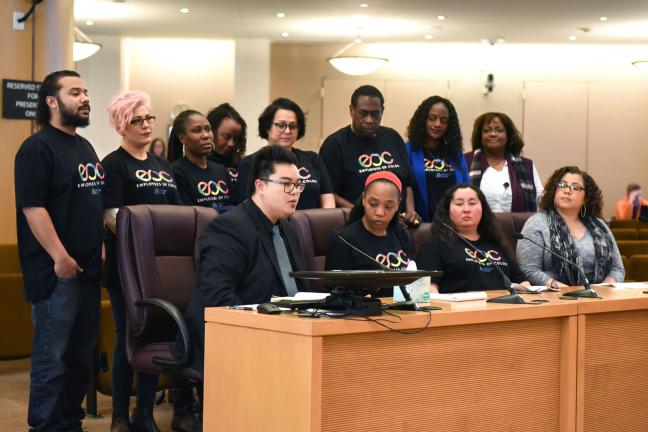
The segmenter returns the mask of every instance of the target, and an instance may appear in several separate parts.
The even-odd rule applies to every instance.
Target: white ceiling
[[[343,42],[353,40],[361,27],[360,34],[365,42],[407,41],[426,42],[425,35],[433,35],[429,43],[475,42],[502,37],[509,43],[648,43],[648,1],[644,0],[358,0],[130,0],[123,1],[104,0],[75,0],[75,20],[77,26],[90,35],[109,35],[149,37],[262,38],[277,42]],[[281,19],[276,17],[276,12],[284,12],[287,16]],[[180,13],[180,8],[189,8],[188,14]],[[438,14],[448,16],[442,21],[437,19]],[[369,5],[366,9],[359,6],[364,1]],[[568,41],[569,36],[576,36],[576,41]],[[85,23],[89,20],[95,21],[91,27]],[[281,32],[289,32],[290,36],[282,37]],[[603,16],[609,18],[605,23],[599,19]]]

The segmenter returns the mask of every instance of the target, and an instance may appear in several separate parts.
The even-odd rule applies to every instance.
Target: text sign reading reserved
[[[3,79],[2,87],[3,99],[3,118],[14,119],[24,119],[35,120],[38,100],[38,94],[41,84],[40,82]]]

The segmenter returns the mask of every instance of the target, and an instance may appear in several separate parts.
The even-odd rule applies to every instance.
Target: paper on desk
[[[487,299],[487,293],[484,291],[472,291],[468,292],[461,293],[441,294],[436,293],[436,294],[430,293],[430,300],[437,300],[455,302],[466,301],[479,300],[483,300]]]
[[[297,292],[294,297],[286,296],[288,297],[283,297],[273,296],[271,301],[280,301],[285,300],[289,301],[294,300],[320,300],[325,298],[329,296],[329,293],[311,292]]]
[[[648,288],[648,284],[641,282],[630,282],[628,283],[612,283],[611,285],[615,287],[616,288],[623,288],[640,289],[644,289]]]
[[[516,291],[516,292],[520,293],[531,292],[537,293],[542,292],[553,291],[557,291],[555,290],[550,288],[543,285],[544,286],[533,286],[525,287],[521,285],[517,284],[513,284]]]

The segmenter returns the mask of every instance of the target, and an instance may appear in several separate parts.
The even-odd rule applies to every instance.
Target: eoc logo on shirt
[[[215,181],[211,180],[207,182],[202,181],[197,184],[197,189],[200,195],[201,195],[205,198],[198,198],[197,202],[200,203],[210,201],[218,201],[223,200],[228,198],[229,192],[229,188],[227,187],[227,183],[223,180]]]
[[[361,173],[377,171],[381,170],[398,168],[401,166],[398,164],[394,164],[394,160],[391,153],[387,151],[381,153],[363,154],[358,157],[358,161],[361,168],[358,172]]]
[[[135,176],[141,183],[137,184],[137,188],[152,186],[159,187],[163,186],[176,188],[173,178],[171,174],[163,170],[158,171],[148,169],[150,170],[138,170],[135,172]]]
[[[400,250],[397,252],[389,252],[385,254],[380,254],[376,255],[375,259],[380,263],[392,269],[401,269],[407,267],[409,260],[406,255],[405,251]]]
[[[507,266],[508,264],[502,260],[502,258],[499,252],[495,250],[489,250],[481,254],[476,251],[465,248],[464,250],[467,256],[466,261],[475,263],[480,266],[480,270],[485,271],[492,271],[489,269],[485,270],[484,267],[490,267],[492,262],[493,265],[500,265]]]
[[[228,167],[227,169],[228,173],[233,181],[237,181],[239,174],[237,169],[233,167]]]
[[[306,167],[300,167],[298,170],[298,175],[301,180],[305,183],[317,183],[317,180],[311,178],[312,176],[309,171]]]
[[[105,171],[100,163],[80,163],[78,166],[78,173],[80,178],[80,182],[76,184],[78,189],[91,187],[102,186],[105,184]],[[98,194],[102,189],[93,189],[91,194]]]
[[[454,172],[454,167],[443,159],[430,159],[424,158],[425,172],[431,172],[439,174],[446,173],[449,175],[450,173]]]

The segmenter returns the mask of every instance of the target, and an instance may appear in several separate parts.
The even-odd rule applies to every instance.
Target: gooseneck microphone
[[[394,303],[388,306],[389,309],[394,310],[405,310],[422,311],[431,310],[428,308],[422,308],[418,306],[416,302],[413,301],[409,293],[404,285],[399,285],[399,288],[405,300],[406,301]],[[352,244],[348,241],[336,230],[330,230],[335,236],[337,238],[353,250],[360,254],[386,271],[399,271],[390,268],[376,260],[368,254]]]
[[[601,298],[595,290],[591,286],[582,267],[570,260],[555,252],[549,248],[525,236],[521,233],[514,233],[514,236],[519,240],[526,240],[548,252],[574,267],[579,273],[583,281],[583,285],[585,289],[569,292],[562,295],[572,297]]]
[[[487,254],[478,248],[471,242],[463,236],[451,226],[436,216],[435,215],[434,221],[442,225],[453,233],[461,240],[473,250],[482,257],[486,258],[496,270],[498,272],[506,286],[510,294],[508,295],[488,299],[487,302],[518,304],[535,304],[539,303],[538,301],[526,302],[514,289],[510,279],[488,256]]]

